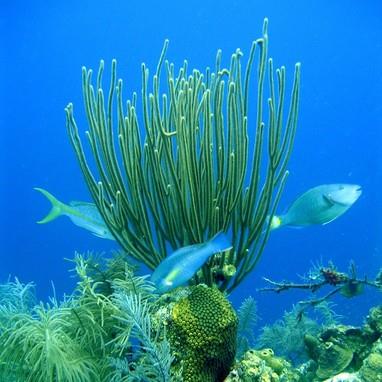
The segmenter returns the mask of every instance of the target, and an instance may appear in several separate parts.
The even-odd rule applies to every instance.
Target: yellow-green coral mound
[[[175,348],[177,355],[183,364],[183,381],[188,382],[213,382],[222,381],[229,372],[230,367],[234,360],[236,349],[236,336],[238,320],[232,306],[220,291],[215,288],[211,288],[201,285],[190,287],[190,294],[177,302],[172,311],[172,320],[170,337],[172,344]]]

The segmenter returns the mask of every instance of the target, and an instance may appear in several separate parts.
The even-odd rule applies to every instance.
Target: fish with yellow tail
[[[352,184],[325,184],[310,189],[297,198],[290,206],[285,215],[273,216],[271,223],[271,229],[275,229],[283,226],[302,227],[321,224],[322,225],[328,224],[342,215],[358,200],[362,192],[361,186]]]
[[[173,253],[162,261],[154,271],[151,277],[151,281],[155,284],[158,293],[162,294],[184,284],[191,279],[194,275],[206,262],[213,254],[226,251],[232,249],[232,244],[228,239],[224,233],[219,233],[206,242],[183,247],[178,249]]]
[[[36,223],[44,224],[53,220],[60,216],[68,216],[74,224],[89,231],[95,236],[106,239],[115,240],[105,223],[95,204],[81,201],[72,201],[67,205],[61,202],[50,193],[42,188],[33,188],[37,191],[41,192],[52,204],[52,208],[46,217]]]

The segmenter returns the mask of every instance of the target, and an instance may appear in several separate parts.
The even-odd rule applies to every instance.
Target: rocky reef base
[[[292,367],[291,363],[275,355],[273,349],[249,350],[237,362],[224,382],[277,382],[281,381],[298,382],[382,382],[382,305],[371,309],[362,327],[357,327],[341,325],[336,325],[325,329],[318,336],[306,335],[304,339],[310,360],[297,367]]]

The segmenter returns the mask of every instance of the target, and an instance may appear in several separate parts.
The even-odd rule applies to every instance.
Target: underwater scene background
[[[262,293],[256,290],[266,285],[262,278],[296,281],[314,265],[332,261],[339,270],[346,272],[351,261],[355,263],[358,277],[374,278],[382,266],[381,144],[382,140],[382,3],[376,0],[360,2],[356,0],[320,1],[303,0],[231,1],[191,0],[185,1],[69,1],[63,2],[32,1],[2,1],[0,7],[1,48],[0,55],[1,106],[0,241],[1,246],[0,282],[16,277],[22,282],[35,282],[38,299],[46,301],[53,293],[59,298],[72,292],[77,281],[68,272],[74,265],[66,260],[78,252],[92,251],[109,253],[118,247],[118,243],[98,238],[75,226],[65,217],[46,225],[35,224],[47,213],[50,205],[33,187],[43,187],[64,202],[91,199],[67,134],[64,109],[70,101],[75,105],[76,120],[82,132],[87,129],[81,90],[81,66],[97,70],[101,58],[105,61],[107,79],[113,57],[118,60],[118,78],[123,78],[125,98],[135,91],[140,95],[142,61],[154,73],[165,38],[170,41],[166,57],[178,67],[187,59],[190,67],[200,69],[214,65],[217,50],[222,49],[222,66],[229,66],[231,54],[239,47],[246,58],[253,40],[260,36],[264,18],[269,18],[269,53],[276,67],[286,65],[288,103],[295,62],[301,62],[301,88],[297,134],[289,167],[290,174],[277,211],[281,214],[295,198],[311,187],[328,183],[354,183],[362,186],[362,196],[346,214],[328,225],[295,229],[285,228],[272,232],[259,264],[229,297],[236,309],[250,295],[257,301],[258,328],[276,321],[297,302],[310,296],[306,292]],[[382,301],[380,291],[368,287],[362,295],[349,299],[339,296],[333,298],[335,312],[342,316],[341,322],[354,325],[361,324],[369,309]]]

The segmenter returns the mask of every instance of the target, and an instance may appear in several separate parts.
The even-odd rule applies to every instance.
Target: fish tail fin
[[[47,191],[41,188],[35,187],[34,190],[36,190],[40,192],[51,202],[52,206],[52,207],[47,216],[46,216],[41,220],[37,221],[38,224],[44,224],[49,222],[55,219],[61,215],[62,214],[63,214],[64,209],[64,205],[51,194]]]
[[[223,232],[218,232],[210,241],[214,248],[214,251],[219,252],[225,251],[231,249],[233,246],[231,240],[229,240],[228,236]]]
[[[270,223],[270,230],[273,230],[281,227],[284,223],[282,217],[283,216],[280,216],[274,215],[271,220]]]

